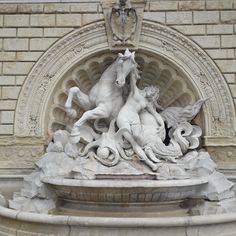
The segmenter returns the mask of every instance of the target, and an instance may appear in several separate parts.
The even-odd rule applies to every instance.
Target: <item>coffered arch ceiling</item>
[[[235,134],[235,110],[232,98],[222,75],[216,66],[206,53],[190,40],[176,31],[162,25],[155,23],[144,21],[142,27],[139,46],[136,55],[136,59],[142,70],[142,80],[140,86],[151,84],[157,85],[161,89],[160,104],[165,107],[172,106],[183,106],[193,102],[200,98],[209,98],[203,108],[202,116],[200,121],[203,128],[205,137],[209,139],[226,139],[230,142],[233,142]],[[67,97],[66,92],[68,88],[75,85],[80,87],[84,92],[88,92],[92,85],[99,79],[101,74],[109,64],[111,64],[116,56],[117,52],[111,52],[108,46],[104,22],[102,21],[87,26],[77,30],[64,37],[51,47],[41,58],[36,64],[28,76],[21,92],[17,107],[14,130],[16,136],[29,136],[33,135],[40,136],[49,137],[54,130],[64,127],[66,123],[73,123],[73,121],[66,117],[63,105]],[[74,105],[81,115],[83,111],[75,100]]]

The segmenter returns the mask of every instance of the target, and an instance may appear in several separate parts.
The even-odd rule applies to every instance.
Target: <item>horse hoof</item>
[[[168,159],[170,160],[169,161],[172,163],[177,163],[176,159],[173,157]]]
[[[73,143],[78,143],[80,141],[81,135],[80,137],[80,133],[78,129],[79,128],[74,127],[76,128],[73,128],[71,133],[70,136],[70,142]]]
[[[158,165],[153,165],[152,167],[152,171],[156,172],[159,167]]]
[[[70,108],[66,108],[66,114],[71,118],[75,119],[77,117],[77,113],[74,109]]]

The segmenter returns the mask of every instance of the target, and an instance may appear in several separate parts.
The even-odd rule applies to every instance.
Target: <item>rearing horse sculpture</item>
[[[93,86],[88,95],[84,93],[77,87],[73,87],[69,89],[69,93],[68,98],[65,104],[66,111],[68,115],[74,118],[76,117],[77,113],[72,107],[72,100],[75,95],[79,102],[81,107],[86,111],[78,121],[74,125],[72,132],[72,136],[78,134],[79,134],[79,127],[83,125],[87,120],[93,119],[97,120],[98,119],[107,118],[111,120],[117,116],[120,110],[124,103],[122,93],[122,88],[125,84],[127,75],[137,67],[137,63],[135,61],[135,52],[130,52],[127,48],[124,54],[119,53],[117,58],[115,62],[106,69],[102,75],[99,81]]]

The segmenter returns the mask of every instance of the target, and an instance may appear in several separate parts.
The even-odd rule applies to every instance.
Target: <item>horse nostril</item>
[[[119,81],[114,82],[118,85],[119,85]]]

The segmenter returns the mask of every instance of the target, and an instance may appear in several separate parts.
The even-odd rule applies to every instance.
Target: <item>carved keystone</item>
[[[139,41],[143,16],[143,13],[146,2],[145,0],[118,0],[120,1],[113,0],[109,1],[105,0],[101,0],[102,7],[104,15],[105,21],[106,30],[109,46],[111,50],[121,50],[127,47],[133,49],[137,49],[139,45]]]

